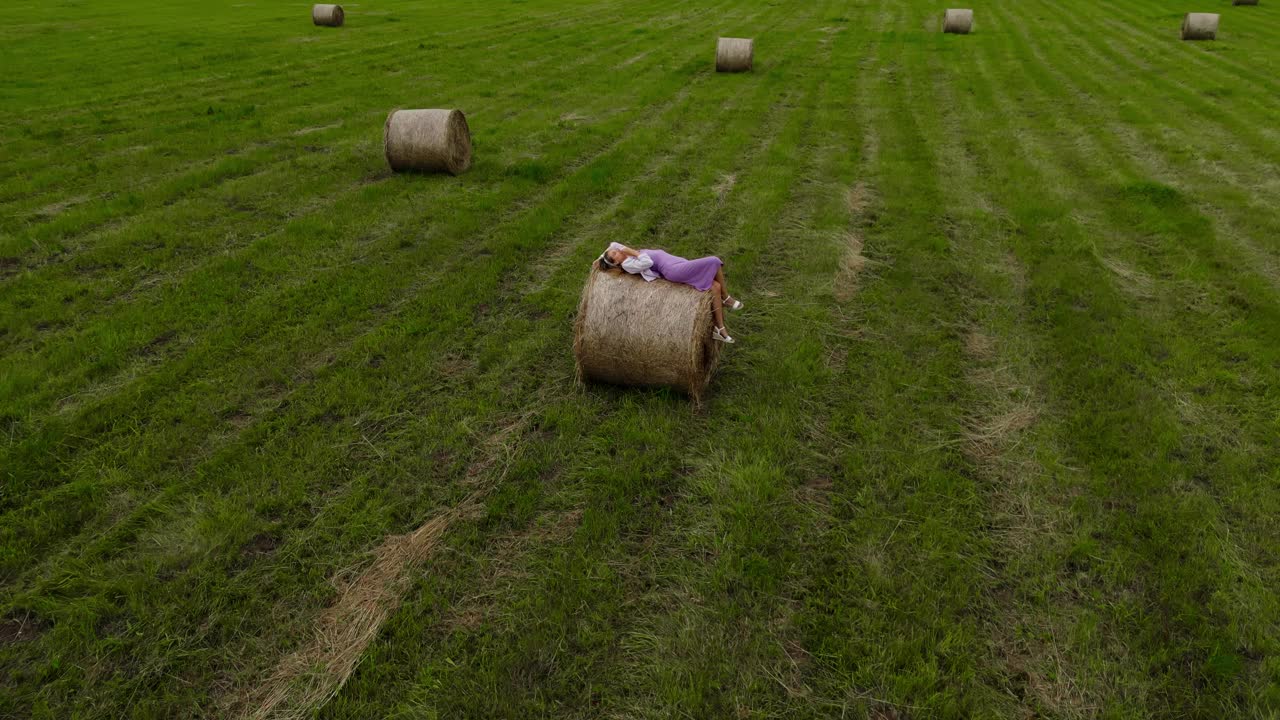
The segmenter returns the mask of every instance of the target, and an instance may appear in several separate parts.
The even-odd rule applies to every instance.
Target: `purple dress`
[[[708,291],[723,263],[718,257],[711,256],[690,260],[655,249],[646,249],[639,252],[648,255],[653,260],[652,271],[668,281],[690,285],[700,291]]]

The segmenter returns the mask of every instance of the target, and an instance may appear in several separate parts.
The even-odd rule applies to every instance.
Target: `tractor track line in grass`
[[[1040,456],[1053,452],[1055,440],[1039,427],[1046,410],[1039,397],[1044,382],[1030,360],[1035,349],[1018,329],[1029,322],[1023,303],[1027,284],[1026,269],[1000,245],[999,237],[1008,230],[1011,217],[982,179],[992,173],[991,164],[971,141],[976,128],[964,119],[984,117],[984,108],[971,92],[957,93],[959,78],[985,79],[973,63],[957,57],[950,68],[938,62],[936,53],[930,77],[934,79],[934,92],[946,111],[939,169],[953,176],[947,187],[958,188],[948,205],[971,209],[959,219],[957,251],[975,279],[976,290],[966,310],[971,327],[964,347],[971,366],[966,376],[974,394],[962,437],[964,450],[979,474],[990,515],[990,533],[999,540],[993,545],[993,562],[1014,575],[996,586],[991,614],[984,619],[984,630],[992,639],[992,663],[1001,669],[1003,687],[1029,716],[1046,713],[1063,717],[1088,717],[1103,705],[1076,682],[1084,673],[1057,647],[1051,618],[1077,618],[1080,612],[1069,597],[1059,597],[1053,614],[1031,612],[1020,606],[1037,591],[1025,581],[1026,568],[1045,567],[1055,534],[1065,522],[1072,493],[1051,485],[1054,470],[1045,467]],[[1000,32],[1003,25],[987,22],[992,32]]]
[[[920,29],[915,8],[899,8],[878,34],[884,49],[874,81],[859,85],[854,102],[867,109],[863,160],[854,169],[864,190],[848,210],[851,229],[863,224],[873,257],[882,260],[851,306],[833,316],[856,324],[858,341],[834,345],[838,377],[830,394],[815,402],[813,436],[830,461],[796,497],[815,507],[802,511],[822,519],[822,525],[799,541],[810,568],[790,581],[794,598],[828,598],[824,601],[799,603],[790,622],[795,643],[784,648],[797,669],[789,687],[821,699],[821,707],[879,717],[938,713],[964,715],[981,701],[995,700],[974,671],[975,618],[984,608],[972,590],[985,582],[984,544],[961,454],[951,445],[936,442],[959,424],[937,398],[953,393],[961,374],[959,340],[950,330],[964,287],[955,287],[957,271],[934,237],[946,228],[937,170],[943,156],[932,147],[938,134],[935,115],[918,107],[926,102],[917,47],[935,45],[932,31]],[[925,651],[945,642],[946,682],[940,683]],[[918,597],[925,588],[932,589],[930,607],[918,609],[894,599]],[[878,644],[874,628],[888,626],[895,642]],[[885,332],[885,322],[899,324],[897,336]],[[870,207],[865,196],[867,186],[876,188]],[[984,704],[993,713],[1002,705]],[[860,223],[859,214],[874,214]]]
[[[1125,602],[1124,590],[1117,588],[1098,589],[1089,585],[1098,582],[1086,571],[1071,579],[1064,590],[1050,597],[1055,604],[1041,619],[1033,615],[1026,619],[1012,640],[1001,639],[1016,648],[1028,645],[1043,652],[1047,644],[1052,650],[1051,658],[1057,659],[1064,636],[1071,637],[1093,620],[1089,617],[1095,604]],[[1076,711],[1087,710],[1088,706],[1104,702],[1115,703],[1120,698],[1108,697],[1116,692],[1115,687],[1128,684],[1131,691],[1127,703],[1138,702],[1142,713],[1151,713],[1151,686],[1135,677],[1108,678],[1107,673],[1124,673],[1123,648],[1133,643],[1128,628],[1104,625],[1101,631],[1101,647],[1090,648],[1094,652],[1110,654],[1110,667],[1104,669],[1102,678],[1088,674],[1066,674],[1068,696],[1078,680],[1082,692],[1097,699],[1082,702]],[[1018,138],[1017,150],[1025,156],[1041,158],[1033,166],[1046,180],[1029,186],[1056,187],[1046,179],[1063,171],[1047,160],[1054,154],[1039,148],[1031,134],[1024,129],[1010,130],[1008,135]],[[1023,691],[1042,700],[1062,693],[1044,685],[1040,678],[1045,669],[1023,663],[1025,659],[1015,655],[1009,659],[1011,669],[1024,674]],[[1082,464],[1079,458],[1067,455],[1065,460],[1073,469],[1072,475],[1081,478],[1079,489],[1068,490],[1064,497],[1077,505],[1088,495],[1087,477],[1095,471]],[[985,99],[997,87],[1008,92],[1013,91],[994,80],[988,80],[990,64],[978,61],[976,77],[983,81],[985,92],[980,98]],[[1087,521],[1077,511],[1068,516],[1067,533],[1081,534]],[[1013,104],[1009,97],[996,94],[994,107],[999,108],[1001,118],[1012,117]],[[1054,394],[1052,371],[1045,380],[1050,397]],[[1052,566],[1063,561],[1050,555],[1050,568],[1060,574],[1065,572]],[[1051,545],[1045,552],[1052,553],[1070,552],[1071,548],[1055,548]],[[1061,410],[1051,405],[1045,415],[1057,417]],[[1003,602],[1012,603],[1018,596],[1016,589],[1014,599],[1001,595]],[[1069,449],[1071,441],[1068,433],[1063,445]],[[1088,593],[1090,602],[1082,602],[1078,598]],[[1032,345],[1043,343],[1041,338],[1031,338]],[[1045,272],[1042,268],[1033,266],[1031,273]],[[1012,51],[1015,47],[1006,40],[1006,48]],[[1074,624],[1064,628],[1060,628],[1064,622]],[[1032,350],[1036,355],[1049,352]]]

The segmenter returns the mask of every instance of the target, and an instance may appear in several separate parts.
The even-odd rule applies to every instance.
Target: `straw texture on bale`
[[[445,172],[457,175],[470,168],[472,151],[468,124],[463,113],[455,109],[416,109],[412,110],[393,110],[388,116],[384,130],[384,151],[391,170],[398,171]]]
[[[333,4],[313,4],[312,14],[313,24],[320,26],[330,26],[337,27],[343,25],[345,16],[341,5]]]
[[[973,23],[973,9],[947,9],[944,14],[943,33],[962,34],[967,34],[971,32]]]
[[[582,294],[575,326],[574,349],[579,381],[593,380],[622,385],[670,387],[688,394],[696,403],[700,402],[718,361],[721,344],[711,338],[713,323],[711,294],[686,285],[660,280],[648,282],[638,276],[618,271],[602,271],[593,266]]]
[[[754,45],[753,39],[722,37],[718,39],[716,53],[716,72],[743,72],[752,70]]]
[[[1181,34],[1183,40],[1212,40],[1216,38],[1219,22],[1219,14],[1211,13],[1187,13],[1184,18]]]

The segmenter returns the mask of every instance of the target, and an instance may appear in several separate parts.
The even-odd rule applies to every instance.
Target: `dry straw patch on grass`
[[[413,532],[388,539],[374,551],[374,563],[344,587],[336,604],[322,614],[316,622],[316,636],[311,644],[287,658],[248,704],[247,718],[306,718],[334,696],[355,669],[364,651],[391,613],[398,608],[413,572],[430,554],[453,521],[476,515],[481,508],[481,493],[477,490],[453,508],[433,518]]]
[[[976,327],[965,337],[964,348],[973,365],[967,378],[979,397],[979,409],[964,421],[964,452],[989,481],[993,502],[993,531],[1013,556],[1028,552],[1058,525],[1058,518],[1039,493],[1043,491],[1034,481],[1044,473],[1032,451],[1022,447],[1044,411],[1032,388],[1022,382],[996,338]],[[991,624],[994,650],[1001,656],[1010,683],[1026,708],[1048,707],[1069,717],[1081,717],[1080,708],[1087,706],[1087,699],[1077,684],[1056,643],[1045,639],[1056,637],[1056,628],[1035,613],[1024,610],[1012,590],[1004,589],[996,593],[998,611]],[[1027,633],[1027,627],[1037,627],[1037,632]]]
[[[526,427],[532,413],[526,413],[492,433],[482,444],[478,458],[470,465],[461,482],[474,488],[460,503],[436,515],[412,532],[388,538],[372,552],[373,562],[350,582],[342,579],[355,573],[352,569],[339,572],[333,581],[340,587],[339,599],[315,621],[316,632],[312,642],[283,660],[264,685],[232,701],[241,717],[255,720],[308,718],[337,693],[356,668],[367,646],[376,636],[385,621],[399,606],[416,570],[427,560],[452,524],[472,519],[483,511],[485,497],[504,477],[512,454],[511,439]]]
[[[872,190],[863,182],[859,182],[846,194],[846,201],[851,218],[853,227],[845,235],[845,251],[842,257],[839,271],[836,277],[834,292],[835,298],[842,303],[851,300],[857,291],[859,275],[863,272],[868,262],[863,253],[864,245],[864,237],[860,228],[865,221],[867,210],[873,199]]]
[[[733,173],[725,173],[713,187],[715,193],[719,202],[723,203],[728,195],[733,189],[737,181],[737,176]]]

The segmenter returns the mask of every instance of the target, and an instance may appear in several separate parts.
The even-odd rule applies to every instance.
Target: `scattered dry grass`
[[[475,518],[483,509],[483,500],[504,476],[513,451],[512,438],[527,426],[531,411],[500,427],[483,441],[477,458],[467,469],[463,482],[474,488],[459,504],[434,516],[411,533],[390,537],[372,552],[373,562],[350,581],[342,580],[355,572],[351,569],[338,572],[334,581],[339,587],[339,599],[316,619],[315,636],[311,643],[284,659],[263,685],[229,701],[241,717],[255,719],[299,720],[310,716],[334,696],[355,670],[367,646],[376,636],[386,619],[398,608],[416,570],[429,557],[452,523]]]
[[[286,658],[263,686],[246,700],[244,717],[257,719],[276,718],[300,719],[309,717],[339,690],[356,667],[366,647],[377,634],[383,623],[399,605],[412,573],[429,555],[452,523],[474,515],[482,508],[481,493],[477,490],[457,506],[433,518],[411,533],[390,538],[374,551],[374,563],[342,588],[337,602],[316,620],[316,635],[312,643]]]

